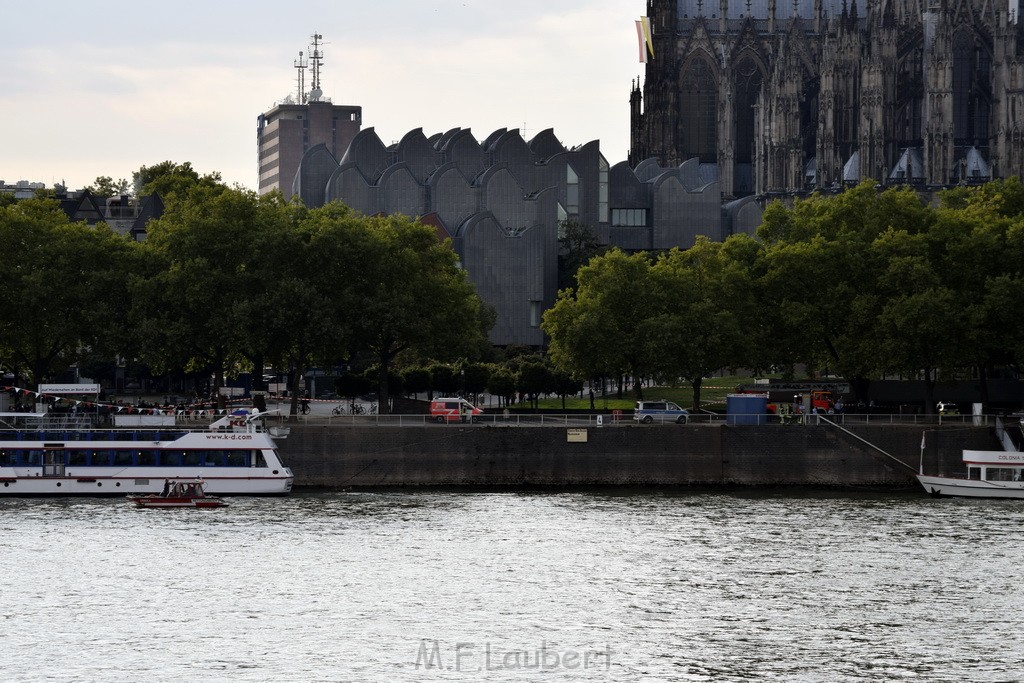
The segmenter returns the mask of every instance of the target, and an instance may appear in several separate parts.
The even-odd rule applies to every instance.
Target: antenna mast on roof
[[[306,94],[304,88],[304,73],[309,63],[305,60],[303,51],[300,51],[298,58],[294,62],[294,67],[297,71],[297,102],[300,104],[306,104]]]
[[[309,96],[310,101],[319,101],[322,94],[320,87],[320,67],[322,64],[323,54],[320,48],[320,42],[323,36],[315,32],[311,37],[313,41],[311,57],[312,81],[312,87]]]

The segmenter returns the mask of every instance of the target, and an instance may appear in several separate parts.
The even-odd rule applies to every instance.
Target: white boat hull
[[[198,472],[196,468],[142,468],[134,467],[129,475],[124,474],[124,468],[91,468],[89,472],[78,475],[68,474],[61,477],[45,476],[20,470],[39,470],[39,468],[0,468],[0,497],[5,494],[19,496],[56,495],[62,496],[85,495],[95,496],[116,494],[120,495],[159,494],[166,479],[192,479],[201,478],[206,484],[206,490],[209,495],[282,495],[290,492],[293,480],[290,469],[284,468],[285,475],[274,475],[268,470],[265,475],[255,472],[240,475],[237,468],[225,468],[230,472],[216,472],[214,468],[204,468]],[[105,472],[106,469],[117,471]]]
[[[992,481],[919,475],[915,475],[926,491],[933,496],[944,496],[984,498],[1024,499],[1024,481]]]

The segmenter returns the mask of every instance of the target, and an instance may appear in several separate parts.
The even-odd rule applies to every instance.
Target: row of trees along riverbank
[[[693,248],[656,254],[628,254],[614,250],[590,261],[577,275],[577,287],[561,291],[556,305],[544,314],[543,329],[551,336],[550,353],[557,366],[578,375],[684,378],[692,384],[695,405],[699,405],[701,380],[720,368],[746,367],[760,372],[802,364],[847,378],[857,394],[868,379],[895,375],[924,379],[926,409],[933,407],[936,379],[979,378],[984,393],[986,379],[996,372],[1018,373],[1024,354],[1024,187],[1017,178],[941,192],[936,205],[925,205],[912,189],[898,188],[879,193],[869,182],[829,197],[816,195],[787,207],[777,202],[768,206],[756,238],[738,234],[719,244],[701,238]]]
[[[54,201],[0,199],[0,248],[5,275],[0,281],[0,365],[33,382],[46,380],[75,362],[84,368],[116,357],[145,364],[154,375],[214,376],[218,387],[227,373],[269,366],[289,370],[293,397],[304,367],[359,362],[377,367],[381,408],[387,410],[388,376],[439,361],[461,361],[460,387],[471,392],[473,361],[499,360],[485,342],[494,312],[479,301],[449,246],[439,242],[434,231],[403,217],[363,217],[337,203],[313,210],[222,184],[216,174],[201,176],[188,166],[166,162],[136,174],[140,195],[158,192],[167,204],[163,217],[148,224],[148,240],[138,244],[103,227],[70,222]],[[768,206],[756,238],[739,235],[717,244],[701,238],[692,249],[653,254],[604,253],[583,265],[543,320],[560,394],[578,391],[580,379],[625,376],[689,381],[698,406],[702,379],[720,368],[749,368],[758,373],[801,366],[846,377],[856,391],[870,378],[895,375],[923,378],[929,394],[937,379],[985,378],[1006,370],[1016,373],[1024,353],[1024,318],[1018,309],[1024,297],[1024,187],[1013,179],[941,193],[937,205],[926,205],[909,189],[876,190],[867,184],[833,195]],[[507,362],[489,374],[487,391],[503,396],[557,383],[535,371],[536,362],[514,367]]]
[[[265,365],[289,369],[293,397],[299,398],[298,380],[312,363],[331,365],[361,354],[372,358],[383,380],[400,355],[439,359],[475,357],[485,349],[490,313],[476,296],[452,249],[438,240],[433,230],[401,216],[364,217],[337,203],[311,210],[273,194],[261,197],[250,191],[224,186],[216,176],[199,176],[187,165],[169,164],[143,193],[163,189],[166,210],[162,217],[147,224],[147,239],[142,243],[117,235],[102,224],[71,223],[55,201],[43,198],[19,201],[0,200],[0,251],[5,272],[0,281],[0,362],[36,384],[75,363],[86,364],[97,359],[139,359],[155,374],[191,372],[215,377],[214,390],[223,384],[225,373],[254,367],[259,377]],[[380,406],[388,406],[387,381],[380,381]]]

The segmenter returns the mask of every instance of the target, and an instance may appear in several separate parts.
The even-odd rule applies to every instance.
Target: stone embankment
[[[582,429],[472,425],[447,425],[407,427],[299,425],[279,444],[283,458],[296,474],[295,487],[345,488],[424,486],[507,487],[636,486],[868,486],[896,487],[917,486],[913,476],[921,457],[922,426],[859,426],[850,431],[894,457],[887,457],[850,434],[831,426],[750,426],[700,425],[622,426]],[[928,428],[924,452],[924,472],[948,474],[961,470],[962,449],[999,449],[991,428],[951,428]]]

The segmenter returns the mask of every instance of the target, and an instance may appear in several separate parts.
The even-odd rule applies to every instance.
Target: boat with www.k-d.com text
[[[213,495],[281,495],[290,492],[294,478],[292,471],[282,464],[271,434],[263,426],[263,414],[254,409],[228,414],[199,431],[177,428],[87,429],[57,428],[45,413],[0,413],[0,495],[134,495],[159,494],[168,480],[202,480],[206,493]]]
[[[995,451],[963,450],[963,461],[967,469],[965,477],[946,477],[917,474],[917,478],[927,492],[934,496],[974,497],[979,498],[1009,498],[1024,499],[1024,452],[1012,451]]]

